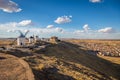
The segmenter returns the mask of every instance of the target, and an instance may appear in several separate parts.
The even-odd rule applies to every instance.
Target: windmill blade
[[[24,36],[26,36],[28,34],[29,30],[28,29]]]
[[[17,37],[11,44],[12,45],[17,41]]]
[[[20,33],[20,35],[24,36],[22,32],[20,30],[16,30]]]

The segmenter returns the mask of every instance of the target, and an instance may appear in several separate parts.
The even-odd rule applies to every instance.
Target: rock
[[[31,69],[27,63],[26,61],[25,63],[25,61],[14,56],[2,53],[0,55],[0,80],[35,80],[34,77],[34,76]]]

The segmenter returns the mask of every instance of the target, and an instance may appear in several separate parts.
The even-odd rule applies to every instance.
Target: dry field
[[[12,43],[13,40],[7,39],[0,39],[0,46],[10,45],[8,44]]]
[[[97,53],[95,54],[98,54],[104,56],[111,56],[116,57],[120,56],[120,40],[77,40],[73,39],[71,40],[67,40],[67,41],[72,43],[75,44],[76,44],[86,49],[92,51]]]
[[[58,44],[52,44],[47,47],[43,48],[45,49],[29,50],[15,49],[11,51],[5,52],[6,54],[10,54],[22,59],[26,61],[30,66],[31,67],[34,74],[36,80],[120,80],[120,58],[118,57],[99,56],[89,54],[89,53],[91,49],[85,45],[84,44],[89,44],[92,43],[97,44],[112,45],[117,46],[115,45],[120,44],[120,41],[110,41],[84,40],[68,40],[65,42],[61,42]],[[83,44],[80,43],[85,43]]]
[[[113,63],[118,64],[120,65],[120,57],[115,57],[103,56],[99,56],[99,57],[109,61]]]

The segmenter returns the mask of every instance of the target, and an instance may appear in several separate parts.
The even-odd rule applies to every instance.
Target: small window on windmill
[[[22,41],[20,45],[23,45]]]

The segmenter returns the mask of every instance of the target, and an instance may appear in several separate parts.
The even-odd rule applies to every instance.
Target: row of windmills
[[[17,31],[21,34],[11,43],[14,44],[17,40],[17,46],[25,46],[26,44],[27,43],[32,44],[30,43],[35,43],[37,41],[38,37],[39,36],[33,36],[35,35],[28,37],[30,38],[26,38],[26,34],[27,35],[29,31],[30,30],[26,31],[27,32],[23,34],[22,31],[18,30]],[[27,41],[27,42],[26,43],[26,41]]]
[[[26,36],[29,32],[29,30],[27,30],[24,34],[22,31],[18,30],[15,31],[19,32],[19,36],[12,42],[12,45],[16,43],[17,41],[17,46],[19,46],[24,47],[33,45],[38,41],[48,42],[56,44],[61,41],[58,39],[58,37],[54,36],[53,36],[50,38],[43,38],[39,39],[38,36],[32,35],[34,36],[30,36],[28,39]]]
[[[38,41],[38,36],[32,35],[34,36],[30,36],[29,39],[29,43],[36,43],[37,39]]]

